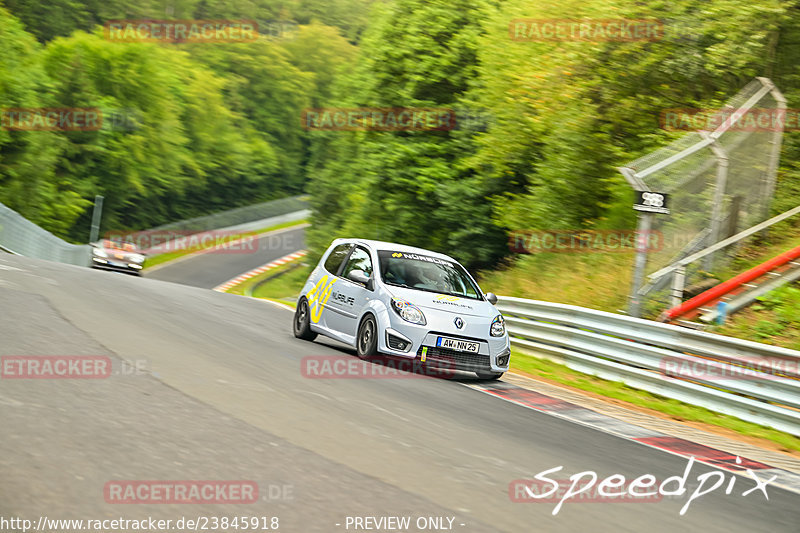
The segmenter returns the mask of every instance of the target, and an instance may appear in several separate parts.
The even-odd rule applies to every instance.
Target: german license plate
[[[444,337],[437,337],[437,347],[452,349],[457,351],[461,351],[475,353],[479,353],[479,343],[477,342],[467,341],[459,339]]]

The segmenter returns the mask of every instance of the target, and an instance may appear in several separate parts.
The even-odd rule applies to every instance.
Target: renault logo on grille
[[[464,325],[464,322],[461,317],[456,317],[454,321],[455,325],[458,329],[462,329]]]

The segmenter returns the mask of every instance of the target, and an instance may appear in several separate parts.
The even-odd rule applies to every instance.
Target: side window
[[[368,251],[358,246],[352,253],[342,273],[342,277],[347,278],[348,274],[354,270],[361,270],[371,277],[372,273],[372,262]]]
[[[334,248],[329,255],[324,264],[324,268],[329,272],[333,274],[337,273],[341,264],[347,256],[352,246],[351,244],[341,244]]]

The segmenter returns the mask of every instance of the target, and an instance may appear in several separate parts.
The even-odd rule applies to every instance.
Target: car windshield
[[[104,240],[102,244],[104,248],[118,250],[128,251],[132,252],[136,250],[136,249],[133,243],[125,242],[121,242],[114,240],[108,239]]]
[[[479,300],[483,299],[480,291],[460,264],[434,257],[411,253],[387,251],[379,251],[380,276],[383,282],[389,285]]]

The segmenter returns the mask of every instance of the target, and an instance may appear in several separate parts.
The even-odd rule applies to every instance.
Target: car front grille
[[[489,355],[457,351],[452,349],[446,348],[427,346],[426,360],[424,364],[446,369],[470,371],[477,371],[490,370],[490,359]],[[417,358],[421,358],[424,346],[421,346],[417,353]]]

